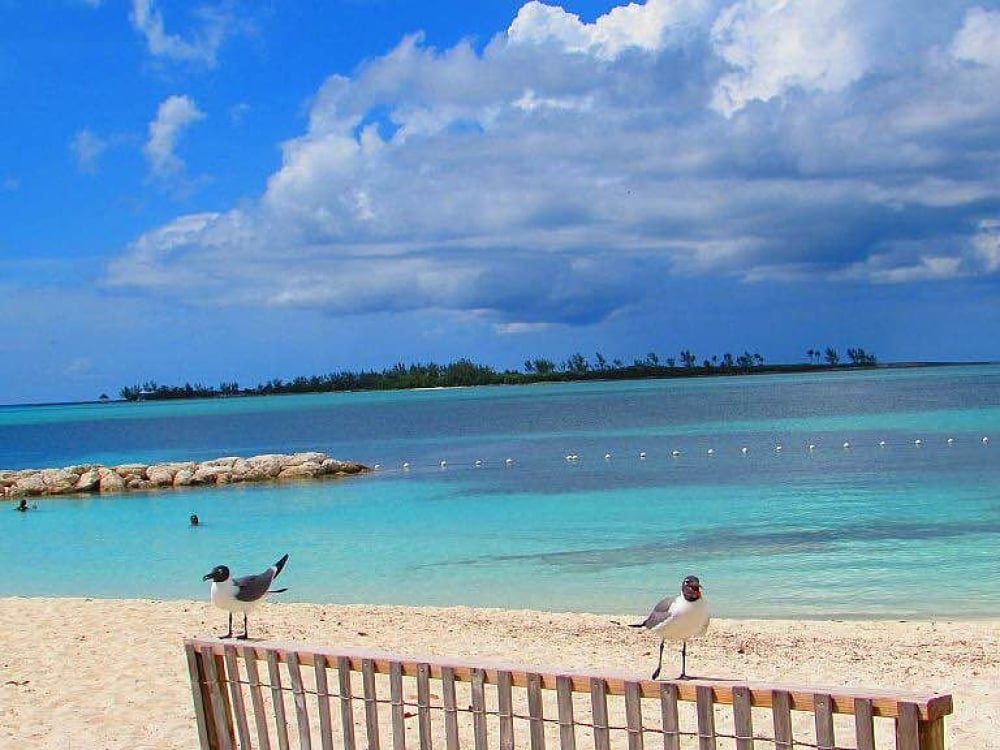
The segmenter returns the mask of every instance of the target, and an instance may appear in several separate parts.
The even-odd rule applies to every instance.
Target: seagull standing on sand
[[[253,609],[270,593],[282,593],[288,589],[268,590],[271,583],[281,572],[288,558],[287,553],[272,566],[262,573],[236,578],[231,577],[229,567],[220,564],[203,577],[204,581],[212,580],[210,595],[212,604],[229,612],[229,631],[222,638],[232,638],[233,613],[243,612],[244,620],[243,634],[236,637],[240,639],[248,639],[247,620],[247,613]]]
[[[664,644],[665,640],[682,641],[682,667],[678,679],[686,679],[686,644],[689,639],[703,634],[707,629],[710,617],[707,604],[702,596],[701,584],[698,577],[692,575],[685,578],[681,586],[681,594],[674,598],[665,598],[658,603],[643,622],[631,624],[632,628],[645,628],[658,634],[661,640],[660,644],[658,665],[652,675],[652,679],[658,679],[662,666]]]

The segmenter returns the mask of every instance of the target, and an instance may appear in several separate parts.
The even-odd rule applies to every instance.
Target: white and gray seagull
[[[288,589],[269,590],[270,585],[281,572],[288,558],[287,554],[262,573],[236,578],[231,577],[229,567],[220,564],[203,577],[204,581],[212,580],[210,594],[212,604],[229,612],[229,631],[221,638],[231,638],[233,634],[232,630],[234,613],[242,613],[244,617],[243,634],[236,637],[240,639],[248,639],[247,613],[254,609],[268,594],[281,593]]]
[[[698,577],[691,575],[684,579],[681,586],[681,594],[673,598],[665,598],[656,605],[644,621],[629,625],[634,628],[645,628],[656,633],[661,638],[660,643],[658,664],[651,678],[657,680],[662,668],[664,641],[669,640],[682,642],[681,656],[682,658],[681,671],[678,679],[686,679],[686,641],[702,634],[706,631],[710,620],[708,606],[702,595],[701,585]]]

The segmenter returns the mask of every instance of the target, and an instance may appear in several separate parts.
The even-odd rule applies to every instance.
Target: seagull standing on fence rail
[[[220,564],[203,577],[204,581],[212,580],[210,594],[212,604],[229,612],[229,631],[222,638],[232,638],[233,612],[243,612],[244,620],[243,634],[237,637],[241,639],[248,639],[247,614],[268,594],[285,592],[286,588],[269,590],[271,583],[281,572],[288,558],[287,553],[272,566],[262,573],[236,578],[231,577],[229,567]]]
[[[692,575],[685,578],[681,586],[681,594],[674,598],[665,598],[656,605],[644,621],[629,625],[634,628],[645,628],[658,634],[661,639],[660,643],[658,665],[652,675],[652,679],[657,679],[661,671],[664,646],[665,640],[682,641],[681,653],[682,661],[681,671],[678,679],[686,679],[686,644],[689,639],[703,634],[707,629],[710,617],[707,604],[702,595],[701,585],[698,577]]]

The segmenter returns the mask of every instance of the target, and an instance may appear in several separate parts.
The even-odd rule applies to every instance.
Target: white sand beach
[[[0,748],[74,749],[191,749],[198,743],[183,644],[184,637],[224,632],[227,615],[204,602],[88,599],[0,598]],[[839,687],[891,688],[952,693],[956,711],[947,721],[948,748],[1000,749],[1000,620],[961,622],[714,620],[707,635],[688,646],[688,672],[694,675]],[[606,615],[461,608],[418,608],[268,603],[250,618],[251,637],[375,649],[413,656],[486,659],[588,672],[629,672],[645,679],[654,668],[657,645],[653,637],[612,622],[630,622],[646,614]],[[667,649],[664,675],[677,672],[677,652]]]

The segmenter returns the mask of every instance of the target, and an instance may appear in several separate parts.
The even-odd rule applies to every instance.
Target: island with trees
[[[390,390],[530,383],[737,375],[843,369],[870,368],[878,366],[877,356],[859,347],[846,349],[846,362],[835,348],[827,347],[823,351],[811,348],[806,351],[807,362],[787,364],[768,364],[760,353],[746,351],[738,355],[727,353],[700,358],[689,349],[682,350],[677,357],[661,358],[653,351],[628,363],[616,358],[610,361],[599,352],[591,360],[577,352],[560,363],[544,358],[526,359],[522,370],[500,370],[462,358],[445,365],[435,363],[399,364],[383,370],[343,371],[323,375],[299,376],[287,381],[278,378],[250,387],[241,387],[238,382],[223,382],[216,386],[199,383],[169,386],[150,381],[121,388],[120,397],[127,401],[179,399],[375,390]]]

